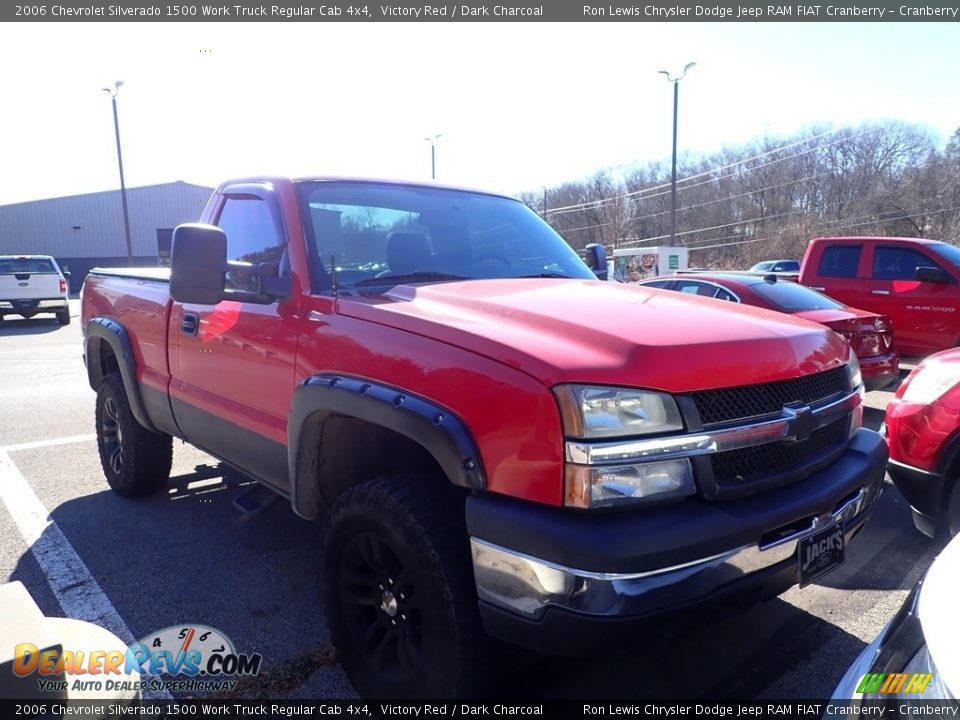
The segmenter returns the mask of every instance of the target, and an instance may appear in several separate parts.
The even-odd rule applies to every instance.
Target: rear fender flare
[[[93,391],[98,391],[102,377],[101,370],[101,340],[110,346],[117,361],[127,397],[129,401],[133,415],[142,426],[155,433],[159,432],[150,420],[145,410],[137,381],[136,365],[129,334],[121,324],[109,318],[98,317],[90,320],[86,327],[85,352],[88,380]]]
[[[314,456],[312,452],[322,441],[322,422],[330,415],[342,415],[369,422],[407,437],[422,446],[434,459],[452,484],[476,491],[486,489],[486,479],[477,447],[464,422],[452,412],[425,399],[399,389],[361,379],[338,375],[323,374],[309,377],[295,391],[288,421],[288,460],[290,471],[291,500],[295,511],[303,517],[315,518],[322,505],[320,485],[315,482],[317,467],[309,461]]]

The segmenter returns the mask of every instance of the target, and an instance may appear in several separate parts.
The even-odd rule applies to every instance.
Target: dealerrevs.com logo
[[[140,690],[217,691],[232,690],[236,684],[232,677],[258,675],[262,658],[260,654],[238,653],[230,639],[214,628],[195,624],[169,627],[147,636],[124,650],[42,650],[30,643],[19,644],[15,647],[13,672],[22,678],[36,673],[40,691],[56,692],[67,690],[95,691]],[[140,680],[131,680],[130,675],[140,674]],[[62,680],[64,672],[72,676],[70,680]]]
[[[927,673],[868,673],[863,676],[857,688],[856,693],[873,694],[922,694],[933,678],[933,674]]]

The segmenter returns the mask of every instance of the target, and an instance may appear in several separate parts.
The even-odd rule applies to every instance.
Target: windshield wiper
[[[532,278],[550,278],[573,279],[569,276],[561,273],[551,272],[534,274],[519,276],[521,279]]]
[[[418,271],[416,272],[385,275],[378,277],[363,279],[352,284],[352,287],[360,287],[376,285],[383,285],[410,282],[417,282],[433,280],[465,280],[472,279],[467,277],[445,273],[429,271]]]

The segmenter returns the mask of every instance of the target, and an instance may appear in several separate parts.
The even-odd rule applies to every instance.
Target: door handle
[[[878,295],[883,295],[887,296],[891,294],[889,290],[883,290],[873,289],[875,290],[871,290],[871,294]]]
[[[193,313],[184,313],[181,319],[180,326],[181,332],[185,335],[194,337],[198,335],[199,325],[200,323],[198,314]]]

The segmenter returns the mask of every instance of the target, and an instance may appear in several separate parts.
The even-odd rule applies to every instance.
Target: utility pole
[[[673,83],[673,129],[672,152],[671,197],[671,245],[676,245],[676,213],[677,149],[678,103],[678,84],[685,76],[688,70],[695,66],[695,61],[686,65],[681,75],[673,78],[668,71],[662,70],[657,72],[665,75],[668,81]]]
[[[123,85],[123,81],[116,81],[113,88],[102,88],[111,96],[116,141],[117,155],[119,169],[122,207],[128,266],[133,266],[132,246],[129,221],[127,200],[123,167],[117,105],[117,95],[119,88]]]
[[[424,140],[430,143],[431,149],[431,179],[436,180],[436,165],[435,160],[436,156],[435,149],[437,140],[442,137],[441,133],[434,136],[424,138]]]

